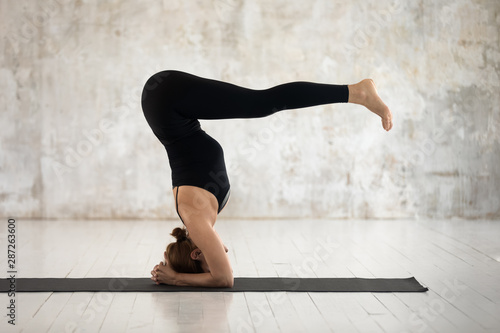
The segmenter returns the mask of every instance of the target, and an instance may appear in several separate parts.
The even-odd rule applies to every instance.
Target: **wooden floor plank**
[[[244,293],[231,293],[223,293],[227,311],[227,321],[229,328],[229,332],[253,332],[254,330],[251,316]]]
[[[296,315],[300,320],[305,330],[301,331],[322,332],[328,332],[331,330],[324,318],[322,314],[316,306],[309,293],[287,293],[291,303],[296,311]]]
[[[126,331],[133,312],[133,306],[136,299],[133,294],[117,293],[113,293],[113,297],[110,303],[109,308],[101,324],[99,331],[104,332],[110,332],[115,331],[120,332],[124,332]]]
[[[349,318],[343,310],[341,302],[337,301],[335,296],[327,293],[309,293],[311,299],[327,324],[331,331],[336,332],[359,332],[353,324]]]
[[[70,332],[75,330],[78,328],[86,327],[88,322],[95,320],[95,316],[94,313],[86,312],[86,310],[89,306],[94,295],[93,293],[71,293],[67,302],[63,308],[49,328],[48,332]],[[114,296],[109,293],[110,298]]]
[[[304,321],[302,320],[297,308],[293,304],[290,293],[282,292],[278,292],[274,293],[266,293],[267,299],[272,311],[274,317],[281,332],[306,332],[310,325],[304,325]]]
[[[279,332],[279,326],[273,313],[272,308],[265,293],[246,292],[245,296],[247,304],[250,314],[253,328],[258,332]]]
[[[71,293],[53,293],[47,298],[46,298],[42,304],[38,304],[38,308],[31,318],[26,324],[22,326],[22,329],[27,332],[48,332],[50,328],[57,318],[63,311],[67,303],[71,296]],[[18,311],[22,311],[21,309]]]

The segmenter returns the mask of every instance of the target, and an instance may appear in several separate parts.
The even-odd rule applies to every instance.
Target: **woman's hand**
[[[166,256],[165,257],[165,263],[161,262],[152,269],[151,274],[152,275],[151,280],[152,280],[157,284],[163,283],[164,284],[175,285],[176,278],[177,274],[169,265]]]

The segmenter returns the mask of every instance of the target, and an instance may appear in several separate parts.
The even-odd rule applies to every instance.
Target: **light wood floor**
[[[217,221],[216,228],[228,248],[235,276],[362,277],[414,277],[431,290],[425,293],[168,293],[16,293],[16,327],[7,324],[6,309],[9,300],[6,294],[1,295],[2,320],[0,332],[399,332],[500,332],[500,221],[425,220],[412,221],[276,220],[222,220]],[[35,221],[17,220],[17,277],[148,277],[152,267],[160,261],[171,230],[181,222],[173,221]],[[6,234],[7,226],[0,227],[2,277],[7,276]]]

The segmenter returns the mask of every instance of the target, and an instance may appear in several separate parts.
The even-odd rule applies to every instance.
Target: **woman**
[[[142,107],[146,118],[155,135],[166,148],[172,173],[172,184],[177,213],[186,228],[175,228],[171,234],[178,240],[168,245],[164,255],[166,260],[153,268],[151,279],[157,283],[185,286],[226,287],[233,287],[233,274],[227,254],[227,249],[213,228],[218,214],[224,207],[229,197],[230,187],[221,146],[201,129],[198,119],[219,119],[264,117],[285,109],[294,109],[333,103],[353,103],[362,105],[381,117],[383,128],[388,132],[392,127],[392,116],[390,111],[377,94],[373,81],[367,79],[352,85],[334,85],[305,82],[296,82],[284,84],[264,90],[251,90],[227,83],[203,78],[182,72],[169,70],[160,72],[149,78],[144,88],[142,98]]]

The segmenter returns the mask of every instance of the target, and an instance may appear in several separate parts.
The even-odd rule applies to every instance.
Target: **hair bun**
[[[183,241],[187,239],[187,231],[185,228],[181,228],[177,227],[172,231],[171,235],[176,238],[177,242],[179,242]]]

